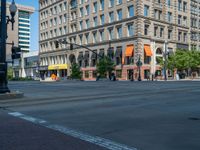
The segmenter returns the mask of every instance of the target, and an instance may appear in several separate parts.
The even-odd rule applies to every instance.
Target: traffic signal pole
[[[104,57],[100,55],[91,49],[86,46],[81,45],[74,43],[70,43],[66,41],[56,41],[57,43],[56,44],[58,48],[58,43],[65,44],[69,44],[70,46],[70,50],[73,50],[73,47],[74,45],[78,47],[84,48],[92,52],[93,53],[95,53],[98,57],[103,58],[104,58]]]
[[[7,29],[6,14],[6,0],[1,0],[1,25],[0,23],[1,28],[0,29],[1,29],[0,34],[1,32],[0,39],[0,93],[6,93],[10,92],[10,91],[7,85],[8,84],[7,79],[7,70],[6,53],[6,44],[7,34],[7,30],[4,29]]]

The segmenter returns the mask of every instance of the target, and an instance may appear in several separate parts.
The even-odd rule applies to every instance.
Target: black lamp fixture
[[[141,60],[141,56],[139,55],[138,61],[136,63],[137,66],[139,71],[138,80],[138,81],[142,81],[141,76],[141,66],[143,65]]]
[[[17,11],[17,7],[14,0],[12,0],[12,2],[10,6],[9,7],[10,14],[11,16],[11,20],[8,15],[7,17],[9,19],[7,21],[7,25],[10,21],[12,24],[12,30],[14,30],[14,25],[15,21],[14,18]]]

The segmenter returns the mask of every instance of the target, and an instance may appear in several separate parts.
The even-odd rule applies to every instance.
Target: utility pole
[[[1,0],[1,15],[0,32],[0,93],[6,93],[10,92],[10,91],[7,85],[8,84],[7,77],[7,70],[6,53],[6,48],[7,30],[7,25],[10,21],[12,24],[12,31],[13,29],[15,20],[14,19],[15,13],[16,15],[17,8],[15,4],[14,0],[12,0],[12,2],[9,8],[11,16],[11,19],[10,17],[6,15],[6,0]]]
[[[164,80],[167,81],[167,71],[166,73],[167,67],[167,41],[165,41],[165,45],[164,58]]]
[[[7,29],[6,14],[6,0],[1,0],[1,27],[0,44],[0,93],[6,93],[11,91],[8,88],[7,83],[8,85],[7,78],[7,70],[6,53],[6,44],[7,34],[7,30],[4,29]]]

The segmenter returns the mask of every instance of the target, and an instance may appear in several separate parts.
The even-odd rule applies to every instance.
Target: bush
[[[11,81],[33,81],[34,79],[30,77],[26,77],[24,78],[20,77],[17,77],[9,79]]]

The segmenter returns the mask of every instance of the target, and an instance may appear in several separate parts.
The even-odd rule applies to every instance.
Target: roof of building
[[[34,13],[35,9],[35,8],[30,6],[18,4],[16,4],[18,10],[26,11],[30,13],[30,14]],[[12,3],[8,2],[7,5],[10,5]]]

